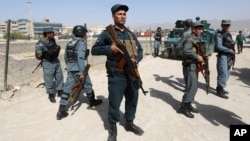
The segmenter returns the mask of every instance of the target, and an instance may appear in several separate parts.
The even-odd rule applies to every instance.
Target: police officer
[[[238,54],[242,53],[243,49],[243,41],[247,42],[246,41],[246,39],[244,35],[242,35],[242,31],[239,31],[239,35],[236,36],[236,41],[235,41],[237,44]]]
[[[54,94],[53,81],[55,78],[56,85],[56,89],[58,93],[58,96],[61,96],[63,85],[63,75],[59,59],[58,58],[60,50],[60,46],[57,45],[54,38],[54,34],[53,27],[49,26],[43,28],[43,32],[44,38],[41,39],[37,42],[36,47],[36,57],[37,59],[42,61],[43,75],[45,83],[46,91],[47,94],[49,94],[48,99],[49,97],[50,102],[54,103],[56,102]]]
[[[217,89],[216,87],[217,95],[220,97],[226,99],[228,99],[228,96],[224,95],[227,94],[229,93],[223,89],[226,87],[226,83],[229,77],[230,73],[229,62],[232,61],[232,57],[235,53],[235,51],[233,50],[235,43],[232,38],[232,36],[229,30],[231,24],[231,20],[222,20],[221,26],[222,30],[218,32],[215,37],[215,48],[217,51],[218,52],[217,57],[217,73],[218,71],[217,80]]]
[[[162,40],[161,27],[158,27],[154,35],[154,40],[155,38],[154,45],[154,57],[158,56],[159,54],[159,50],[161,43]]]
[[[191,19],[186,19],[184,23],[185,25],[185,30],[182,36],[181,41],[181,45],[180,43],[179,48],[181,48],[183,51],[184,41],[190,36],[191,32],[192,34],[191,27],[193,23],[193,20]],[[183,73],[185,85],[185,89],[184,91],[186,90],[187,80],[187,72],[188,74],[187,65],[186,66],[185,61],[182,62],[183,69]]]
[[[195,52],[195,47],[196,49],[198,45],[197,43],[201,41],[201,37],[203,26],[199,20],[198,22],[194,22],[192,26],[192,31],[191,35],[184,41],[183,58],[184,56],[183,65],[184,63],[187,71],[186,78],[186,90],[184,93],[180,107],[178,112],[181,113],[190,118],[194,118],[194,116],[191,112],[196,113],[200,112],[192,106],[191,103],[195,96],[197,91],[197,87],[198,81],[196,71],[197,66],[196,66],[199,61],[199,63],[203,62],[203,57],[199,55]]]
[[[59,120],[67,116],[68,115],[66,107],[67,103],[68,105],[68,100],[72,91],[72,86],[76,83],[77,83],[79,79],[85,79],[85,84],[83,88],[84,92],[86,92],[89,102],[89,106],[91,107],[96,106],[102,103],[102,100],[97,100],[95,99],[95,95],[89,75],[88,74],[86,78],[84,78],[83,74],[85,67],[85,61],[88,57],[89,51],[87,48],[86,41],[87,35],[86,37],[87,30],[84,26],[80,25],[76,25],[73,29],[73,34],[76,36],[68,43],[67,44],[64,57],[67,68],[67,79],[65,84],[63,88],[63,93],[61,97],[59,109],[57,115],[57,119]]]
[[[109,31],[104,30],[101,34],[94,45],[91,51],[93,55],[107,55],[106,67],[108,74],[108,81],[109,101],[108,116],[108,120],[110,124],[108,141],[116,141],[117,131],[116,123],[120,121],[120,114],[119,110],[120,106],[123,96],[125,96],[125,112],[124,117],[126,120],[125,128],[127,131],[131,131],[138,135],[142,135],[144,132],[140,127],[136,126],[133,122],[135,118],[136,111],[138,99],[138,91],[131,82],[129,77],[126,71],[126,64],[123,70],[118,69],[118,65],[122,57],[123,52],[117,47],[112,40],[108,32]],[[114,23],[114,28],[119,40],[125,45],[130,55],[132,60],[136,63],[142,60],[143,56],[143,51],[141,46],[133,32],[132,32],[124,25],[126,21],[126,13],[129,9],[127,5],[116,4],[111,8],[112,16]]]

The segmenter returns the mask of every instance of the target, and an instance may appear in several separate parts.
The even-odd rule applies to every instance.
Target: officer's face
[[[225,25],[221,25],[223,31],[229,31],[230,25],[228,24],[223,24]]]
[[[196,36],[200,36],[201,35],[203,31],[202,27],[197,27],[193,28],[193,31]]]
[[[49,39],[54,39],[54,32],[49,32],[47,35]]]
[[[126,21],[126,14],[125,10],[119,10],[112,15],[112,16],[115,23],[116,24],[120,25],[124,25]]]

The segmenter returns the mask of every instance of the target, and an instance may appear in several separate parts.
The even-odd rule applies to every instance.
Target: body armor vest
[[[221,33],[222,37],[222,45],[230,49],[232,49],[235,43],[233,39],[232,38],[231,34],[228,32],[218,32]]]
[[[67,45],[66,54],[67,52],[67,63],[73,63],[77,62],[77,55],[76,46],[79,41],[80,40],[73,40],[75,41],[70,41]]]
[[[135,59],[136,58],[138,54],[136,45],[136,41],[133,39],[132,35],[128,32],[127,32],[130,38],[129,40],[120,40],[121,44],[122,42],[123,44],[126,48],[130,56],[130,57]],[[115,53],[117,54],[112,54],[112,56],[107,57],[113,59],[117,61],[118,61],[123,57],[122,54]]]
[[[157,35],[155,36],[160,38],[155,38],[155,40],[160,41],[161,41],[161,33],[157,32],[156,34]]]
[[[49,44],[46,44],[44,41],[40,40],[39,42],[43,44],[45,47],[47,49],[43,52],[42,57],[44,59],[49,60],[47,61],[52,61],[58,57],[59,55],[60,50],[60,46],[59,46],[54,42],[53,44],[50,40]]]

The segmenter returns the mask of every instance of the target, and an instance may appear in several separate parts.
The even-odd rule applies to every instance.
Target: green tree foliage
[[[12,38],[17,39],[26,39],[27,38],[23,33],[19,32],[11,32],[10,35],[10,39],[14,39]],[[5,40],[7,36],[7,33],[5,33],[3,37],[4,37]]]

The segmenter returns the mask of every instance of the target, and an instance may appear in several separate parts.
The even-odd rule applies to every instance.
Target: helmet
[[[84,26],[80,25],[75,25],[77,26],[74,26],[73,30],[73,34],[76,35],[82,36],[83,35],[87,32],[88,32],[86,28]]]

